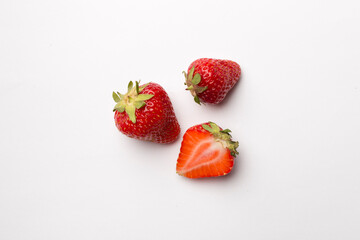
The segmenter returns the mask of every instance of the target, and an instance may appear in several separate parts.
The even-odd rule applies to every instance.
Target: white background
[[[1,0],[0,8],[0,240],[141,239],[168,239],[331,240],[356,240],[360,239],[360,16],[360,2],[355,1],[264,1],[88,1],[82,0],[49,1]],[[173,145],[163,145],[137,141],[124,136],[114,127],[112,90],[125,92],[128,80],[140,80],[144,83],[151,81],[161,84],[169,94],[182,129],[180,138]],[[213,179],[191,180],[176,175],[175,169],[182,136],[188,127],[210,120],[232,130],[234,139],[240,142],[240,154],[230,176]],[[201,57],[229,59],[239,62],[243,71],[241,80],[220,106],[198,106],[184,89],[182,72],[194,60]]]

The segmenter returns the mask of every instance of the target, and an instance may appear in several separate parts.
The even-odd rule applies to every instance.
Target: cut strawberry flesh
[[[191,178],[209,177],[216,176],[221,176],[226,174],[230,172],[232,168],[233,164],[233,158],[231,155],[229,150],[223,146],[220,142],[216,141],[212,135],[207,132],[193,131],[189,131],[185,133],[177,164],[177,172],[181,175]]]

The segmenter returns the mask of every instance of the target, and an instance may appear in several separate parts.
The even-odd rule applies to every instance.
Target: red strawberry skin
[[[214,177],[226,175],[232,170],[234,163],[235,153],[223,145],[221,140],[217,141],[213,134],[203,128],[203,125],[211,126],[212,123],[208,122],[191,127],[184,134],[177,163],[176,170],[179,175],[189,178],[195,178]],[[238,145],[238,142],[231,142],[231,144],[235,144],[235,149]],[[219,126],[219,130],[222,131],[222,130]],[[236,149],[235,151],[237,155]]]
[[[200,87],[208,87],[205,91],[197,93],[197,95],[202,103],[217,104],[223,101],[227,94],[239,80],[241,75],[241,70],[240,66],[236,62],[229,60],[223,60],[207,58],[200,58],[191,63],[188,69],[188,74],[192,68],[195,67],[193,76],[194,74],[199,73],[201,77],[201,82],[197,85]]]
[[[122,112],[116,111],[114,117],[116,126],[118,130],[127,136],[133,138],[146,141],[150,141],[164,144],[174,142],[177,138],[180,132],[180,127],[178,122],[170,99],[164,89],[158,84],[151,82],[141,91],[141,94],[150,94],[155,95],[150,99],[145,101],[146,105],[145,106],[135,110],[136,123],[133,123],[125,111]]]

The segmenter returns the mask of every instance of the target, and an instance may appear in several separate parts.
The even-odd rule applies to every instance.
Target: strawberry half
[[[113,98],[116,103],[114,109],[115,113],[114,117],[116,126],[119,130],[121,132],[129,137],[141,140],[150,141],[160,143],[170,143],[176,140],[180,132],[180,127],[174,112],[170,99],[164,89],[158,84],[151,82],[141,86],[139,86],[139,82],[136,82],[134,87],[132,81],[129,82],[127,94],[122,94],[113,92]]]
[[[187,73],[183,72],[185,76],[185,85],[187,85],[187,90],[189,90],[198,104],[202,103],[217,104],[221,102],[225,98],[227,94],[239,80],[241,74],[241,70],[240,66],[236,62],[229,60],[223,60],[206,58],[202,58],[196,60],[192,63],[190,65]]]
[[[240,143],[232,141],[229,129],[222,130],[219,126],[212,122],[207,123],[201,124],[189,128],[184,134],[177,163],[176,171],[180,175],[190,178],[216,177],[228,174],[232,169],[235,157],[238,153],[236,149]]]

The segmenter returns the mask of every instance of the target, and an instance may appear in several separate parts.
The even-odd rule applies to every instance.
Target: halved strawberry
[[[191,127],[185,132],[181,146],[179,157],[178,157],[176,170],[178,174],[190,178],[214,177],[226,175],[232,170],[234,159],[237,153],[236,149],[239,144],[231,140],[230,130],[228,129],[222,130],[219,126],[212,122],[201,124]]]

